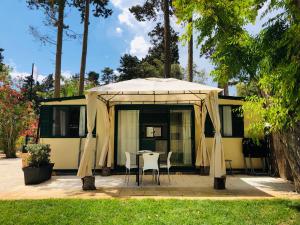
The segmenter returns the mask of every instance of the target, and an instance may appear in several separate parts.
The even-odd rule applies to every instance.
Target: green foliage
[[[277,131],[292,127],[296,122],[300,120],[300,56],[300,26],[299,7],[296,1],[238,0],[222,0],[211,1],[207,0],[199,1],[175,0],[174,5],[180,22],[184,22],[193,15],[197,15],[192,24],[188,25],[185,35],[181,38],[187,41],[191,33],[191,25],[198,32],[197,37],[198,44],[201,46],[201,55],[205,55],[210,58],[215,67],[212,73],[216,81],[220,83],[225,83],[231,80],[237,80],[240,84],[237,90],[243,95],[258,95],[251,98],[245,107],[256,112],[262,119],[257,121],[256,125],[252,124],[253,128],[253,132],[257,131],[257,136],[261,133],[264,123],[270,123],[272,131]],[[259,11],[264,5],[262,15],[265,16],[269,12],[277,10],[264,26],[264,28],[255,36],[249,34],[245,26],[255,21]]]
[[[26,147],[27,152],[28,150],[29,155],[28,160],[29,166],[34,167],[38,167],[49,164],[50,162],[50,151],[51,153],[50,145],[40,144],[28,144]]]
[[[92,9],[93,16],[98,17],[102,17],[106,18],[112,14],[112,10],[108,8],[107,7],[109,1],[107,0],[90,0],[90,4],[93,8]],[[81,19],[82,23],[84,21],[85,13],[85,4],[86,0],[72,0],[72,6],[76,7],[79,11],[81,15]]]
[[[140,60],[135,56],[133,56],[129,54],[124,54],[120,59],[120,65],[118,69],[117,69],[120,74],[118,80],[118,81],[122,81],[131,79],[136,78],[141,76],[141,72],[138,67],[139,63],[140,65]]]
[[[99,73],[98,73],[94,71],[90,71],[87,75],[88,75],[87,81],[88,81],[89,86],[95,87],[99,85],[100,84],[99,81]]]
[[[62,83],[63,83],[61,87],[61,97],[77,96],[78,94],[79,80],[79,76],[77,73],[69,78],[62,77]]]
[[[35,117],[30,103],[27,101],[25,101],[21,92],[16,90],[10,85],[6,84],[0,86],[0,113],[1,117],[0,118],[0,149],[4,150],[6,157],[16,157],[16,142],[21,133],[27,129],[34,118]]]
[[[152,31],[147,34],[150,38],[150,42],[152,46],[150,48],[148,52],[148,53],[143,60],[143,61],[147,61],[148,63],[153,64],[153,60],[157,59],[163,62],[164,64],[164,28],[161,23],[157,23],[157,24]],[[171,53],[170,54],[170,58],[171,64],[178,64],[179,62],[179,56],[178,41],[179,39],[178,34],[171,26],[170,29],[170,49]]]
[[[112,69],[109,67],[105,67],[101,72],[101,81],[103,84],[107,84],[115,82],[116,78],[116,76],[113,70],[114,69]]]

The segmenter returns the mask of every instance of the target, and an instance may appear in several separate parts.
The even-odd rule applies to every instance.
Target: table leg
[[[158,158],[158,166],[159,172],[160,170],[160,155]],[[159,186],[160,184],[160,172],[159,174],[158,179],[157,178],[158,182],[157,180]]]
[[[136,158],[137,171],[136,174],[136,182],[139,187],[140,181],[139,183],[139,179],[140,175],[139,177],[140,170],[139,165],[139,156],[137,153]]]

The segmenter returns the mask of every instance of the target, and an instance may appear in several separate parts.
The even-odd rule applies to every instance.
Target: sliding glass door
[[[170,110],[170,151],[172,151],[172,164],[175,166],[192,166],[192,129],[191,131],[192,123],[192,110]]]

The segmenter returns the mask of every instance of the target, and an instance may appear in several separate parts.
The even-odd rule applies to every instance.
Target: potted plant
[[[25,185],[36,184],[38,184],[42,182],[50,179],[51,177],[54,164],[50,162],[50,145],[40,144],[29,144],[25,147],[28,153],[28,166],[24,167],[23,169],[24,175]]]

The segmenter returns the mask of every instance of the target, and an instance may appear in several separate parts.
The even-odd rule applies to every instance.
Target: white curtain
[[[139,110],[121,110],[119,111],[118,112],[118,148],[117,159],[118,165],[124,165],[126,160],[125,157],[125,152],[127,152],[136,153],[139,149]]]
[[[221,128],[219,111],[218,100],[218,93],[213,91],[208,94],[208,96],[205,100],[207,109],[215,130],[215,132],[212,149],[210,168],[210,175],[214,177],[220,178],[224,176],[226,176],[226,171],[224,153],[222,142],[221,131],[220,133]]]
[[[99,164],[101,167],[105,166],[105,161],[108,165],[109,164],[107,158],[108,152],[110,152],[110,126],[110,122],[109,109],[105,103],[101,101],[98,101],[99,103],[97,107],[98,107],[99,115],[98,117],[99,121],[99,131],[97,132],[98,134],[98,144],[97,149],[101,150],[100,151],[100,157]]]
[[[66,112],[65,110],[61,110],[59,111],[60,115],[60,122],[59,120],[60,127],[60,135],[62,136],[66,136],[66,126],[67,128],[66,119]]]
[[[187,110],[183,110],[182,113],[183,136],[182,134],[183,142],[183,161],[185,165],[190,164],[191,164],[191,111]]]
[[[86,139],[83,153],[77,174],[77,176],[81,177],[90,176],[92,175],[92,160],[94,147],[93,144],[93,135],[92,133],[95,126],[95,122],[97,110],[97,106],[96,101],[97,103],[97,97],[96,93],[90,92],[86,95],[87,109],[87,127],[88,133]]]
[[[223,128],[224,136],[232,136],[232,115],[231,106],[223,106]]]
[[[86,107],[84,106],[80,106],[80,111],[79,126],[79,136],[84,136],[85,134],[85,128],[86,124],[85,126],[86,120]]]
[[[196,129],[195,127],[195,132],[196,138],[195,136],[196,150],[196,166],[205,166],[205,167],[209,166],[209,162],[210,162],[208,150],[206,145],[205,134],[205,123],[207,111],[205,106],[203,103],[200,107],[200,105],[194,105],[195,117],[195,123]]]
[[[115,107],[113,106],[111,106],[109,110],[110,129],[109,131],[110,133],[109,138],[110,136],[109,143],[109,150],[107,160],[107,167],[111,167],[113,166],[114,156],[114,136],[115,116]]]

